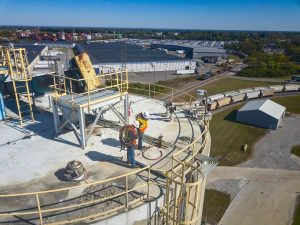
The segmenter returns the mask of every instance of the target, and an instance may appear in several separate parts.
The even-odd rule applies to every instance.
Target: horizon
[[[57,27],[107,28],[124,29],[148,29],[171,30],[191,30],[212,31],[216,30],[227,31],[259,31],[300,32],[300,12],[300,0],[273,1],[267,0],[242,1],[234,0],[217,0],[213,2],[208,2],[192,0],[188,1],[178,0],[145,1],[127,0],[98,1],[92,0],[86,1],[80,0],[75,2],[68,0],[63,1],[53,0],[47,0],[38,2],[31,0],[26,1],[18,0],[0,0],[0,12],[2,16],[1,26],[24,26]]]
[[[296,30],[240,30],[210,29],[197,29],[177,28],[165,28],[145,27],[106,27],[98,26],[100,27],[92,26],[67,26],[47,25],[1,25],[0,23],[0,28],[3,27],[10,27],[15,28],[19,27],[32,28],[47,28],[56,29],[60,28],[73,29],[84,29],[92,28],[90,29],[118,29],[123,30],[121,29],[126,29],[131,30],[129,29],[136,30],[151,30],[168,31],[166,30],[173,31],[186,31],[207,32],[278,32],[295,33],[299,33],[300,31]]]

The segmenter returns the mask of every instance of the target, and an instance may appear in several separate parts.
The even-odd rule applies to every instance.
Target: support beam
[[[121,120],[123,124],[126,124],[125,119],[119,111],[118,113],[118,111],[113,105],[111,108],[114,114]]]
[[[127,93],[123,96],[125,97],[124,102],[124,118],[125,124],[129,124],[129,106],[128,93]]]
[[[102,111],[100,107],[99,110],[95,119],[87,135],[86,140],[87,142],[88,140],[92,134],[93,131],[99,119],[102,114]]]
[[[80,129],[80,135],[81,139],[80,137],[81,146],[84,148],[86,147],[86,143],[85,126],[85,117],[84,108],[80,108],[79,106],[78,110],[78,114]]]
[[[55,130],[56,134],[59,134],[59,127],[60,125],[58,113],[58,109],[56,104],[53,98],[51,96],[51,104],[53,115]]]

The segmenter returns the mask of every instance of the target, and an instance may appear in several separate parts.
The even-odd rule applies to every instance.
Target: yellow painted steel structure
[[[31,81],[32,77],[28,69],[28,61],[25,48],[12,48],[0,46],[1,66],[5,69],[3,73],[9,75],[13,84],[14,93],[19,116],[19,121],[22,126],[24,118],[25,110],[24,112],[24,107],[29,108],[30,117],[32,121],[34,121],[34,117],[33,113],[31,95],[29,85],[29,81]],[[27,101],[28,102],[21,105],[19,98],[22,94],[26,95]],[[25,93],[21,92],[21,87],[23,91],[25,88]]]
[[[151,186],[161,187],[165,193],[165,198],[163,206],[159,211],[160,216],[156,218],[155,224],[167,225],[198,225],[201,218],[202,210],[200,202],[203,197],[205,186],[204,188],[205,176],[201,170],[202,165],[198,165],[195,161],[196,156],[204,151],[207,146],[207,142],[209,134],[209,121],[204,121],[203,125],[204,129],[199,136],[194,139],[192,143],[177,151],[171,157],[172,168],[167,171],[158,171],[157,168],[154,172],[161,172],[166,178],[165,183],[159,183],[153,180],[151,176],[152,169],[149,166],[131,171],[124,174],[107,179],[63,188],[26,193],[12,194],[0,194],[0,199],[6,199],[10,201],[27,197],[35,199],[36,207],[29,210],[16,209],[11,212],[0,213],[0,218],[18,217],[35,216],[35,221],[39,221],[42,224],[71,224],[87,220],[91,221],[106,218],[116,214],[123,210],[143,204],[152,197]],[[61,206],[41,204],[43,198],[47,195],[52,199],[50,195],[62,195],[67,191],[75,190],[74,192],[100,184],[112,183],[123,179],[125,184],[121,192],[97,199],[87,200],[80,203],[71,203]],[[91,206],[103,202],[113,200],[121,196],[125,197],[125,202],[119,206],[86,216],[79,217],[46,223],[45,218],[53,215]],[[149,92],[149,97],[156,94],[163,95],[168,95],[170,94],[158,92],[159,88],[153,88],[154,84],[148,84],[149,89],[137,88],[131,88],[135,91],[141,91],[144,95]],[[133,187],[128,186],[128,176],[139,174],[144,177],[144,181]],[[129,194],[139,190],[141,191],[142,195],[133,200],[129,198]],[[57,88],[55,84],[57,94],[56,98],[68,92],[63,88]],[[181,154],[186,154],[187,151],[192,153],[182,161]],[[110,87],[121,88],[120,85],[113,86],[114,78]],[[127,81],[126,86],[129,90]]]
[[[87,90],[91,90],[90,91],[94,90],[98,88],[102,85],[103,86],[104,85],[101,80],[97,76],[90,59],[88,54],[84,52],[79,55],[75,56],[75,61],[79,69],[81,75],[84,80],[85,78],[86,86]]]

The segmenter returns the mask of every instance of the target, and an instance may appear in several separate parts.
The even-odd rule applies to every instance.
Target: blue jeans
[[[134,166],[135,168],[136,164],[134,150],[134,146],[127,146],[127,162],[128,160],[131,164],[133,168]]]
[[[138,149],[141,150],[142,150],[143,146],[143,137],[144,133],[143,132],[139,132],[138,135]]]

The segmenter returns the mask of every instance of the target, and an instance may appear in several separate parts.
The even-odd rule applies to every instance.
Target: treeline
[[[290,57],[289,57],[284,54],[268,54],[261,52],[258,53],[254,55],[252,55],[245,60],[245,63],[248,64],[248,67],[243,69],[238,75],[242,76],[251,77],[274,77],[289,76],[293,74],[295,74],[300,71],[300,66],[293,62]]]
[[[235,50],[240,51],[248,55],[244,62],[248,64],[248,67],[242,70],[238,75],[242,76],[253,77],[273,77],[288,76],[300,73],[300,37],[299,33],[287,33],[289,34],[281,33],[274,34],[267,37],[259,39],[255,38],[248,38],[238,43],[226,46],[227,49]]]

